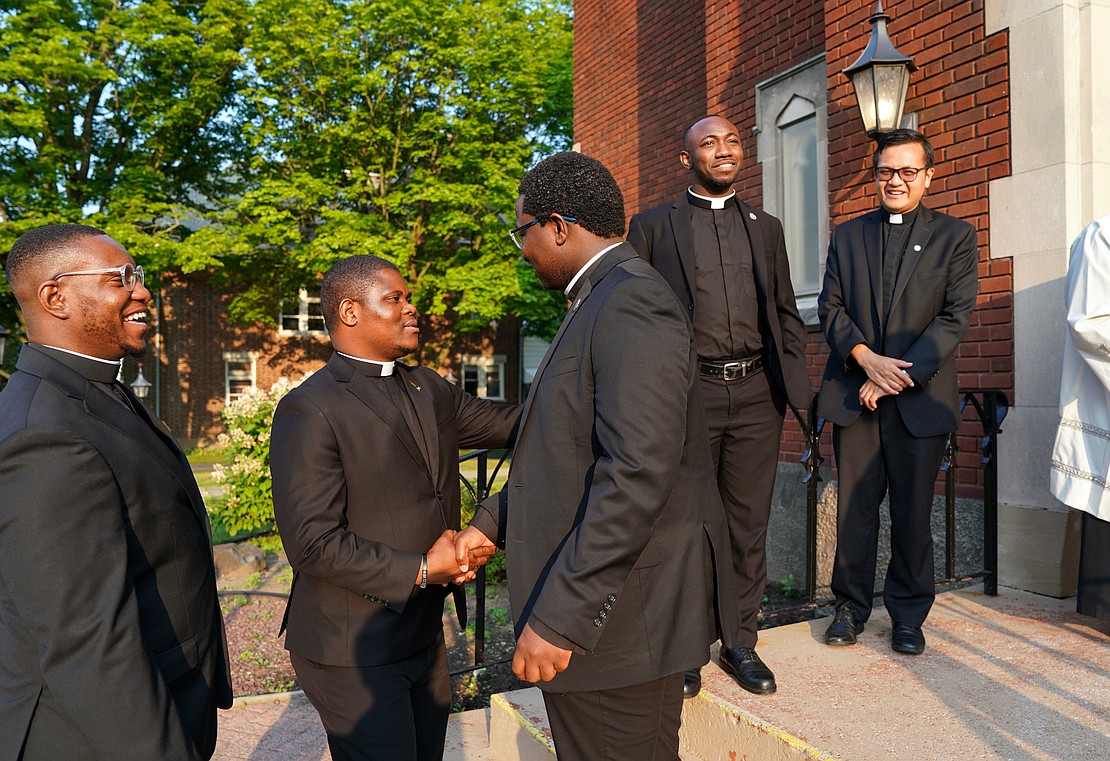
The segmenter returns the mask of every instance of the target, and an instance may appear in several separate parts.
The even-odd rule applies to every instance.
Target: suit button
[[[610,594],[607,596],[607,600],[611,603],[616,601],[616,597],[614,594]]]
[[[600,611],[599,610],[598,617],[604,620],[607,616],[607,612],[604,610]]]
[[[365,599],[372,599],[370,594],[366,593],[363,593],[362,596]]]
[[[444,497],[444,492],[442,491],[438,491],[434,494],[438,500],[442,500]]]
[[[593,622],[595,626],[596,627],[600,627],[602,626],[602,622],[599,618],[595,618]]]
[[[605,611],[609,611],[612,609],[612,605],[610,603],[606,603],[602,606]]]

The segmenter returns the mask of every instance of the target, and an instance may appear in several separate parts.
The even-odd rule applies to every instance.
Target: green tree
[[[161,0],[0,0],[0,252],[6,252],[16,237],[29,228],[49,222],[84,221],[105,228],[151,268],[198,270],[216,263],[208,234],[191,241],[187,225],[205,213],[200,198],[228,193],[226,176],[215,169],[237,157],[238,127],[232,107],[249,9],[247,0],[196,0],[190,3]],[[5,281],[0,288],[0,324],[22,333],[22,323]]]
[[[538,153],[566,146],[570,132],[571,13],[566,5],[517,0],[258,0],[247,49],[252,74],[242,93],[246,111],[243,140],[252,150],[248,189],[229,205],[222,224],[228,236],[224,271],[243,288],[231,308],[234,317],[247,322],[270,320],[278,313],[277,300],[310,283],[340,257],[356,253],[377,253],[397,263],[418,295],[420,311],[428,315],[452,314],[457,332],[476,329],[510,312],[523,315],[535,331],[551,333],[562,299],[539,293],[529,269],[519,267],[517,250],[507,238],[519,179]]]

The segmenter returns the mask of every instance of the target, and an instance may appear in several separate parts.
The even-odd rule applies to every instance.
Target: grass
[[[185,454],[189,462],[192,465],[220,463],[224,462],[225,447],[209,447],[207,448],[196,448]]]
[[[215,487],[219,486],[215,479],[214,471],[194,471],[194,476],[198,486],[202,489]]]
[[[498,470],[489,490],[491,494],[500,490],[506,482],[512,458],[511,454],[506,457],[504,462]],[[460,473],[471,485],[476,487],[478,464],[476,459],[460,463]],[[488,466],[490,472],[496,467],[502,451],[496,450],[491,450]],[[460,457],[467,455],[476,450],[470,449],[462,449],[458,452]]]

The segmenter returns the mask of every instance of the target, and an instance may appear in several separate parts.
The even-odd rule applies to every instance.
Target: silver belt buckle
[[[747,363],[741,362],[730,362],[723,365],[723,379],[726,381],[731,381],[743,378],[746,373],[747,367]]]

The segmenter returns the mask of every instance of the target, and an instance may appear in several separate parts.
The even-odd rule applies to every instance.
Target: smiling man
[[[745,689],[760,695],[776,690],[775,677],[756,652],[758,614],[766,583],[766,537],[786,403],[805,411],[813,398],[805,366],[805,329],[798,313],[790,278],[783,228],[778,219],[738,199],[733,186],[740,174],[744,154],[737,128],[722,116],[707,116],[687,128],[678,158],[689,174],[690,188],[681,198],[632,217],[627,242],[664,277],[692,318],[697,346],[700,383],[717,482],[728,520],[740,620],[723,622],[720,663]],[[701,674],[692,670],[685,680],[685,697],[697,695]]]
[[[17,370],[0,396],[0,670],[0,758],[24,761],[118,759],[209,759],[216,741],[216,707],[230,707],[232,698],[223,626],[217,599],[207,514],[186,459],[168,432],[117,379],[123,356],[141,356],[146,347],[148,301],[142,270],[119,244],[96,228],[79,225],[51,225],[30,231],[16,241],[6,261],[6,274],[25,318],[29,342],[22,347]]]
[[[872,159],[879,209],[843,223],[833,231],[818,308],[824,334],[831,350],[819,395],[818,414],[834,423],[833,441],[838,471],[837,546],[831,582],[837,609],[825,635],[827,645],[854,645],[872,610],[880,504],[889,492],[891,556],[884,587],[884,603],[893,623],[890,642],[896,652],[919,655],[926,648],[922,626],[934,600],[934,560],[930,519],[935,481],[949,433],[959,427],[958,388],[954,354],[968,327],[977,292],[977,235],[970,223],[928,209],[921,203],[934,175],[934,151],[918,131],[899,129],[880,136]]]
[[[447,585],[471,578],[488,553],[479,551],[465,574],[456,563],[452,538],[460,522],[459,446],[501,448],[510,443],[519,407],[477,399],[429,369],[395,362],[419,347],[418,314],[401,273],[390,261],[363,254],[340,260],[326,274],[321,287],[321,308],[335,351],[327,365],[282,399],[274,417],[271,448],[274,505],[279,530],[295,575],[283,629],[299,683],[320,714],[334,761],[435,761],[442,758],[451,698],[442,623],[444,602],[450,587],[464,628],[466,605],[461,587]]]

